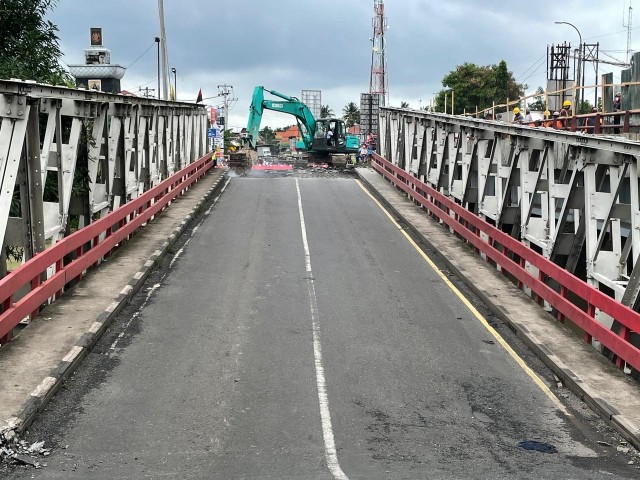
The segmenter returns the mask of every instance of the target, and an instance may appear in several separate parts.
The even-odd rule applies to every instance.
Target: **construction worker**
[[[556,129],[562,129],[563,123],[561,119],[560,121],[560,112],[556,111],[554,111],[552,117],[552,121],[551,126]]]
[[[524,118],[520,112],[520,111],[519,107],[515,107],[513,110],[513,113],[514,115],[512,123],[516,123],[521,124],[523,123]]]
[[[572,104],[570,100],[565,100],[563,103],[563,107],[559,113],[560,113],[561,121],[561,128],[565,128],[565,129],[569,127],[569,124],[568,117],[571,116],[571,112]]]
[[[532,126],[533,122],[533,118],[529,109],[527,108],[525,111],[525,116],[524,121],[526,125]]]
[[[621,104],[622,100],[621,96],[621,92],[617,92],[615,95],[613,103],[613,111],[617,113],[622,111]],[[613,120],[614,125],[619,126],[620,124],[620,115],[616,115]],[[617,127],[615,128],[614,129],[614,134],[619,134],[621,130]]]
[[[591,111],[592,116],[589,117],[585,119],[584,129],[583,129],[585,133],[595,133],[595,127],[597,123],[596,120],[596,115],[598,111],[597,107],[593,107]],[[600,125],[602,125],[602,118],[600,118],[599,121]]]
[[[553,121],[551,117],[551,113],[549,110],[545,110],[544,115],[543,113],[544,119],[542,125],[544,127],[552,127],[553,125]]]
[[[360,146],[358,156],[358,162],[359,164],[364,163],[366,162],[366,158],[368,154],[368,149],[364,143]]]

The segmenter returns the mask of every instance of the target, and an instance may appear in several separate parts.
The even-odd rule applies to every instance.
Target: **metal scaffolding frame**
[[[564,132],[547,128],[522,127],[503,123],[389,107],[381,109],[379,154],[388,160],[544,256],[608,295],[638,311],[640,307],[640,193],[638,165],[640,143],[623,138]],[[598,311],[594,317],[609,328],[615,328],[610,316]],[[531,274],[539,275],[534,266],[526,265]]]
[[[24,248],[24,262],[69,233],[70,216],[78,216],[78,228],[100,218],[130,201],[206,153],[207,112],[204,106],[45,85],[28,82],[0,80],[0,238],[2,242],[0,268],[0,279],[6,272],[5,246]],[[78,172],[77,161],[83,154],[87,160],[86,172]],[[78,174],[87,187],[78,191]],[[19,191],[19,214],[15,215]]]

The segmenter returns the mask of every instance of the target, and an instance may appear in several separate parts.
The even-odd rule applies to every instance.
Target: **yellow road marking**
[[[369,192],[359,180],[355,180],[361,189],[373,200],[389,219],[399,230],[433,270],[437,273],[444,282],[463,303],[487,330],[509,354],[515,361],[551,401],[567,416],[571,416],[571,414],[567,409],[553,393],[543,380],[535,373],[504,339],[487,321],[482,315],[424,252],[398,223],[382,204]]]

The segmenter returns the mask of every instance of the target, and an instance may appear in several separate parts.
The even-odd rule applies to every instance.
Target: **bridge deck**
[[[121,293],[129,284],[136,284],[135,276],[139,271],[150,270],[144,266],[161,249],[166,248],[166,241],[172,233],[202,200],[202,196],[224,175],[223,170],[216,170],[214,174],[206,176],[162,214],[130,240],[128,245],[86,278],[60,300],[50,305],[11,342],[3,346],[0,356],[0,399],[0,418],[4,423],[11,419],[28,420],[40,406],[47,389],[55,386],[55,382],[76,359],[75,355],[84,354],[78,346],[93,340],[98,328],[105,328],[94,324],[98,321],[103,322],[108,319],[107,309],[113,309],[117,303],[131,296],[131,292]]]
[[[598,440],[612,442],[612,436],[570,395],[561,400],[541,387],[553,377],[472,295],[471,300],[515,350],[512,355],[432,267],[360,185],[352,179],[301,178],[288,174],[261,173],[231,180],[223,196],[172,262],[150,277],[148,288],[118,318],[89,355],[73,381],[29,431],[33,440],[45,437],[70,448],[53,452],[44,471],[27,472],[37,478],[138,478],[173,474],[188,478],[519,478],[525,471],[528,478],[634,478],[638,470],[612,448],[597,444]],[[528,451],[518,446],[523,441],[540,442],[556,454]],[[521,368],[517,351],[527,359],[539,376]]]

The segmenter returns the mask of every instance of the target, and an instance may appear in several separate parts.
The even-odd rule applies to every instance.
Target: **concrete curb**
[[[409,229],[431,248],[432,252],[428,252],[429,256],[435,255],[438,259],[442,260],[449,270],[477,295],[493,314],[507,324],[511,329],[540,360],[561,380],[566,387],[583,401],[609,425],[636,448],[640,450],[640,427],[623,416],[613,407],[597,395],[579,376],[575,374],[551,352],[545,347],[542,339],[538,339],[509,312],[493,295],[471,280],[463,269],[458,268],[455,262],[444,255],[423,235],[363,176],[357,171],[359,178],[368,189],[391,211],[407,225]]]
[[[151,273],[174,244],[190,225],[202,209],[204,205],[222,186],[226,175],[222,174],[200,200],[192,210],[172,232],[164,243],[144,264],[143,268],[137,272],[114,300],[98,317],[87,332],[82,335],[76,344],[69,352],[31,394],[29,399],[16,414],[7,423],[3,429],[5,439],[8,440],[26,430],[63,384],[63,381],[73,373],[91,348],[95,345],[107,328],[143,285]]]

